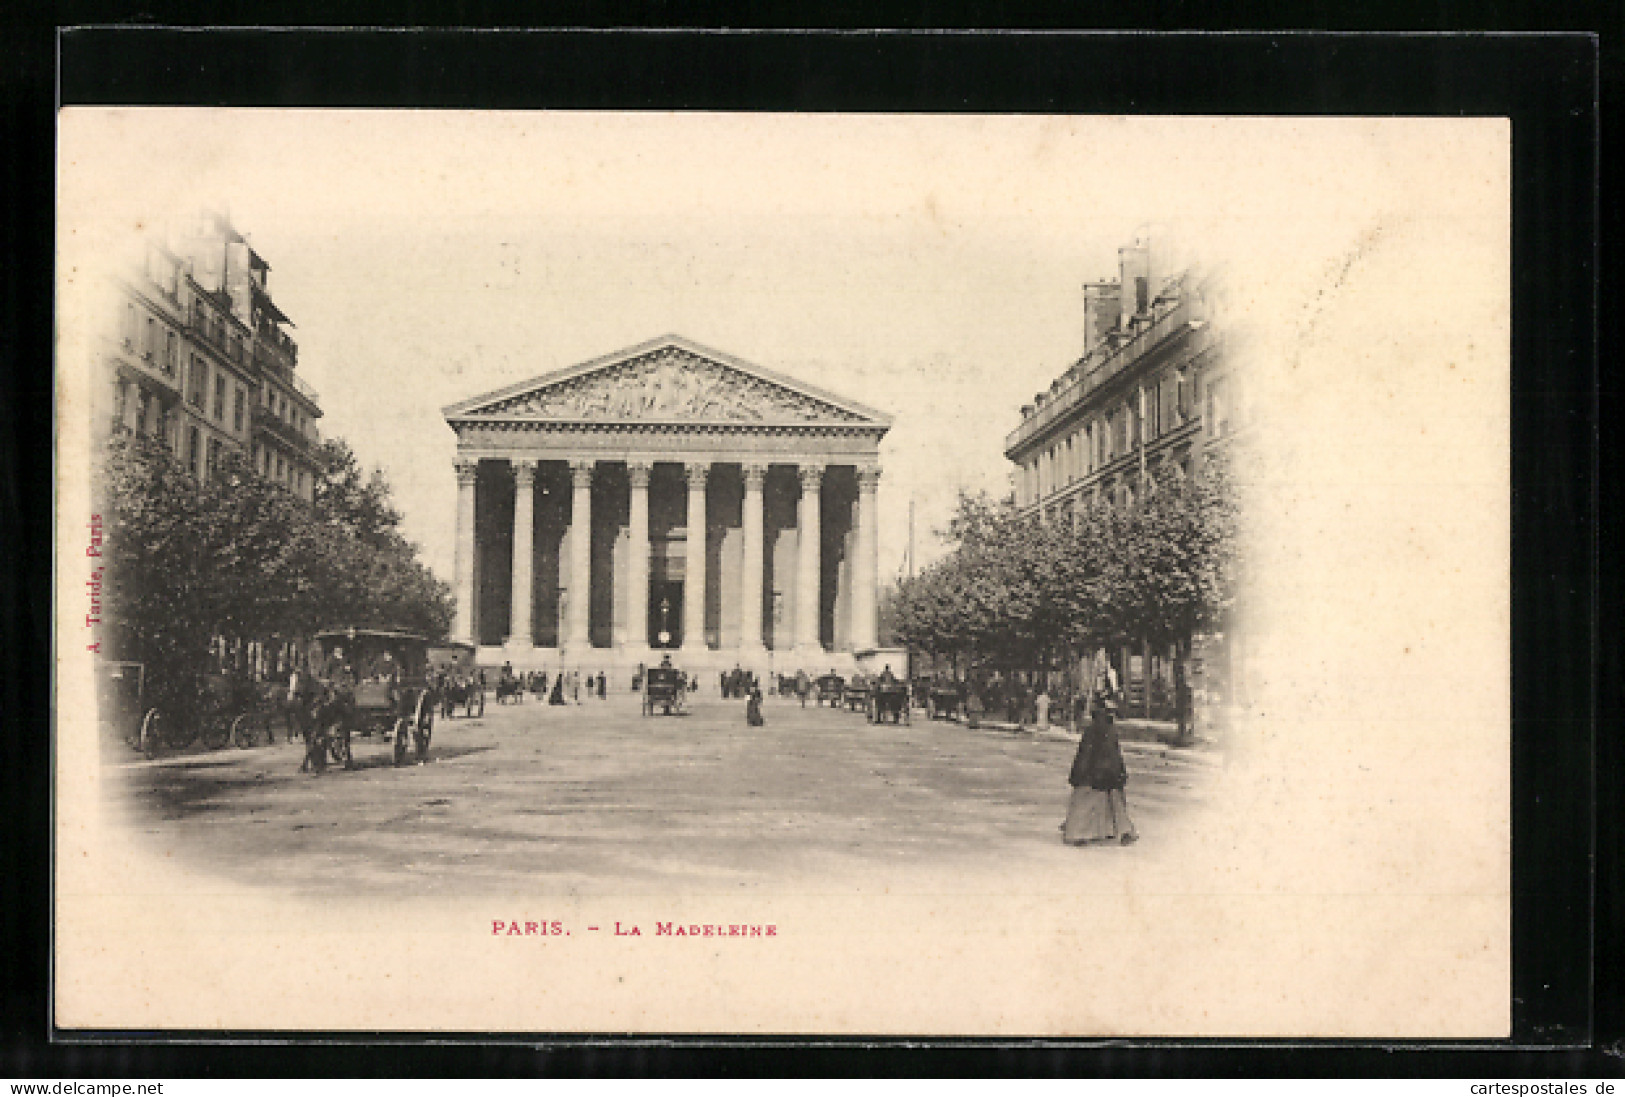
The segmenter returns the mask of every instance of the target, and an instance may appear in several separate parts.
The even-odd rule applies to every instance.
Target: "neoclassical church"
[[[675,663],[693,671],[741,666],[762,673],[851,669],[856,655],[876,645],[878,445],[892,423],[884,413],[679,337],[668,336],[443,408],[445,419],[457,437],[456,637],[476,644],[481,663],[511,661],[516,669],[624,670],[671,652]]]

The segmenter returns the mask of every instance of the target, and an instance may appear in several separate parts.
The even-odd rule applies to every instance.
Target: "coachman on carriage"
[[[411,753],[423,762],[430,744],[437,700],[429,675],[427,638],[402,632],[350,628],[319,633],[310,648],[311,671],[321,688],[314,707],[306,753],[306,765],[319,773],[329,760],[353,768],[353,736],[369,737],[378,731],[380,740],[393,742],[393,762],[403,764]]]
[[[911,723],[910,689],[907,683],[895,677],[888,667],[872,681],[868,706],[868,718],[871,723],[889,721],[893,723]]]

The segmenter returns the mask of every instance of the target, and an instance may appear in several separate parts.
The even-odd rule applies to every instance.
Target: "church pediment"
[[[608,423],[659,423],[863,426],[886,427],[890,418],[864,407],[677,338],[669,338],[561,371],[445,409],[448,420],[471,419],[527,420]]]

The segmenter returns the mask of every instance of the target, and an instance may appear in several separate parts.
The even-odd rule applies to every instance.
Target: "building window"
[[[138,332],[138,320],[136,308],[133,303],[127,303],[125,313],[125,322],[123,336],[123,342],[126,349],[133,351]]]
[[[216,421],[224,421],[226,399],[227,381],[224,375],[218,373],[215,377],[213,408],[213,416]]]
[[[283,480],[285,477],[285,470],[284,459],[282,455],[278,454],[275,461],[275,475],[278,480]]]
[[[195,426],[189,428],[187,436],[186,465],[196,475],[199,471],[198,467],[200,458],[201,438],[199,429]]]
[[[235,388],[234,398],[233,429],[239,432],[243,431],[245,414],[245,395],[243,390],[240,386]]]
[[[188,402],[197,407],[202,408],[204,401],[204,394],[207,382],[207,368],[200,358],[194,354],[191,360],[187,382],[187,396]]]
[[[177,364],[177,334],[172,330],[166,330],[165,337],[165,349],[163,363],[164,373],[169,376],[174,376]]]
[[[155,318],[148,317],[146,323],[146,339],[142,352],[142,356],[149,361],[156,357],[157,337],[157,327]]]
[[[1135,292],[1136,314],[1144,314],[1149,308],[1149,285],[1147,277],[1135,277]]]

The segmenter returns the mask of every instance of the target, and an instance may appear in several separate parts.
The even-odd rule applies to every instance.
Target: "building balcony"
[[[266,322],[260,325],[256,332],[256,352],[262,349],[279,357],[290,369],[297,364],[298,345],[294,340],[274,324]]]
[[[316,439],[297,429],[263,405],[254,404],[252,421],[255,432],[263,432],[270,435],[287,445],[302,451],[313,451],[319,443]]]
[[[177,400],[183,395],[178,371],[172,367],[165,369],[166,363],[161,355],[153,355],[136,349],[132,341],[125,339],[115,342],[112,358],[118,365],[119,371],[133,378],[138,376],[173,395]]]
[[[320,398],[318,392],[301,378],[292,367],[276,360],[268,354],[256,352],[255,364],[265,375],[273,377],[292,390],[309,403],[318,415],[320,407]]]
[[[1100,388],[1128,371],[1170,340],[1197,326],[1196,312],[1188,300],[1182,300],[1128,338],[1114,346],[1108,343],[1093,349],[1069,372],[1075,378],[1068,384],[1051,392],[1025,415],[1021,424],[1007,436],[1005,450],[1007,458],[1013,459],[1056,424],[1069,416]]]

